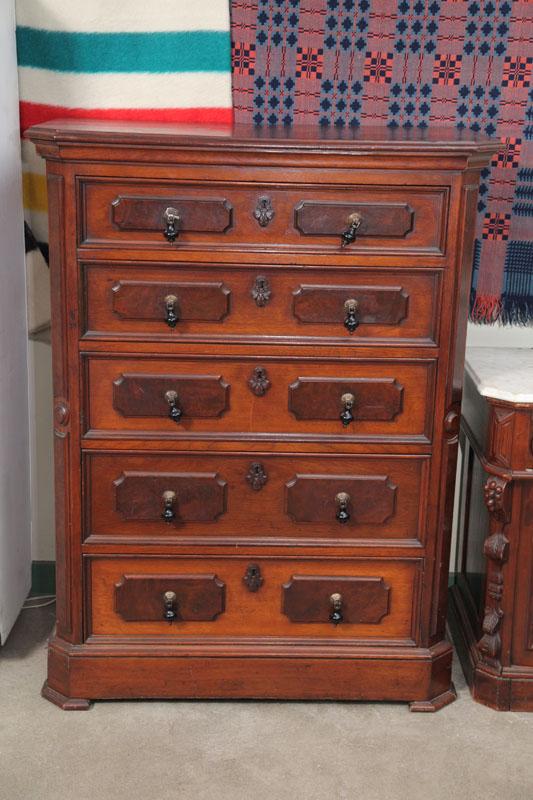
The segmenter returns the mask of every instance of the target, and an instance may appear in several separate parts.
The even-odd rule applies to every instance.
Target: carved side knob
[[[333,593],[330,597],[330,603],[332,610],[329,618],[332,623],[336,625],[343,621],[342,608],[342,595],[339,593]]]
[[[63,426],[67,424],[69,420],[70,415],[70,411],[69,406],[66,400],[58,398],[55,403],[54,408],[54,416],[56,423]]]

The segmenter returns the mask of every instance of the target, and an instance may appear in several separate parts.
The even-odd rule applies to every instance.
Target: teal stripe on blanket
[[[200,31],[141,33],[78,33],[44,30],[28,27],[18,27],[17,32],[18,65],[51,70],[73,72],[147,72],[151,73],[172,72],[229,72],[231,64],[230,43],[229,33],[224,31]]]

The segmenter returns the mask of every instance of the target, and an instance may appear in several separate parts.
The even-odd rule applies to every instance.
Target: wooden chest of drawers
[[[29,132],[48,163],[53,314],[57,504],[58,622],[49,650],[49,671],[44,695],[64,708],[83,708],[97,698],[294,698],[406,700],[414,710],[433,711],[455,698],[450,679],[451,648],[444,638],[448,557],[470,269],[479,174],[495,146],[470,134],[381,131],[209,129],[88,123],[49,123]]]

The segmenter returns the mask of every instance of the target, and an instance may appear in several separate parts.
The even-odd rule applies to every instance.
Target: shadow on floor
[[[0,659],[9,659],[14,660],[28,657],[36,650],[45,646],[54,629],[55,623],[55,604],[40,608],[26,609],[22,610],[4,646],[0,648]]]

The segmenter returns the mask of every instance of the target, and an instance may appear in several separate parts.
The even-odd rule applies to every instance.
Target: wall
[[[31,576],[30,531],[30,496],[28,390],[25,272],[18,105],[18,89],[16,61],[14,0],[3,0],[0,5],[0,116],[2,131],[0,139],[0,431],[0,641],[4,643],[30,587]]]
[[[51,348],[48,334],[29,342],[30,446],[31,480],[31,506],[32,526],[31,555],[33,561],[53,561],[55,557],[53,443],[53,424],[52,415],[53,401]]]

